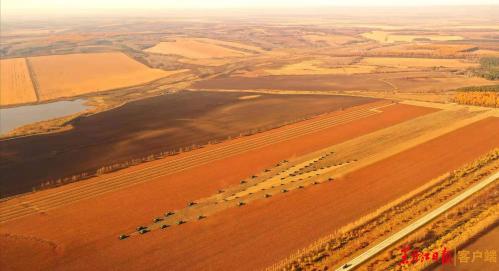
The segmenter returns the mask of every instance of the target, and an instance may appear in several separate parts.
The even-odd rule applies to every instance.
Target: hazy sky
[[[32,18],[44,19],[51,18],[51,19],[75,16],[81,16],[116,15],[137,16],[141,14],[162,13],[172,11],[176,16],[191,11],[202,12],[205,16],[209,10],[214,11],[226,9],[239,9],[258,10],[265,9],[282,11],[299,7],[306,8],[323,7],[346,6],[358,7],[391,6],[395,7],[404,6],[425,6],[434,5],[443,6],[456,5],[460,6],[467,5],[495,5],[499,6],[499,0],[0,0],[1,10],[0,20],[4,21],[11,20],[20,20]],[[232,12],[225,15],[236,14]]]
[[[174,9],[197,8],[230,8],[249,7],[253,8],[264,7],[286,7],[315,6],[397,6],[428,5],[478,5],[499,4],[499,0],[409,0],[339,0],[77,0],[1,0],[1,7],[4,12],[11,10],[30,9],[44,10],[65,9],[105,9],[128,8],[139,8],[146,9],[153,8]]]

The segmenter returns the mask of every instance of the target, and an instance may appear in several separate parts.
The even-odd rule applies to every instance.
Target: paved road
[[[400,240],[443,213],[466,199],[488,185],[499,179],[499,172],[496,172],[456,197],[452,199],[436,209],[427,214],[423,217],[406,227],[360,255],[335,270],[337,271],[345,271],[354,269],[369,259]]]
[[[111,176],[85,182],[80,185],[52,193],[47,194],[17,203],[4,202],[0,204],[0,223],[13,219],[54,208],[77,201],[94,197],[98,195],[144,182],[160,177],[201,165],[209,162],[277,143],[313,133],[335,126],[347,123],[380,113],[379,109],[393,104],[389,103],[375,103],[360,106],[355,109],[307,121],[285,129],[276,129],[267,133],[259,134],[221,145],[214,148],[197,150],[187,154],[183,157],[131,172]]]

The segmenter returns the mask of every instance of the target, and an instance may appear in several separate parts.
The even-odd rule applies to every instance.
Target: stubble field
[[[77,54],[33,57],[28,59],[33,67],[34,74],[39,85],[40,100],[47,100],[75,96],[92,92],[96,92],[142,84],[151,81],[167,76],[174,73],[155,69],[151,69],[140,63],[119,52],[111,53]]]
[[[4,59],[0,60],[0,105],[2,106],[23,103],[37,102],[37,96],[31,80],[30,73],[25,59],[21,58],[15,58],[13,59]]]
[[[235,183],[250,172],[259,171],[282,159],[277,154],[282,150],[283,157],[288,157],[294,148],[309,148],[318,142],[314,136],[305,137],[241,155],[210,163],[201,167],[101,196],[99,201],[85,200],[67,207],[44,211],[45,215],[33,215],[4,224],[2,231],[11,233],[3,236],[11,253],[3,255],[3,261],[13,263],[9,258],[16,254],[16,247],[33,246],[38,252],[34,261],[47,268],[77,270],[88,268],[88,264],[82,265],[82,258],[94,269],[99,270],[126,266],[133,269],[166,268],[171,270],[234,269],[251,270],[267,266],[339,227],[366,214],[389,201],[400,196],[449,170],[472,160],[497,144],[499,125],[497,118],[488,118],[437,138],[350,173],[334,181],[252,202],[246,206],[234,207],[200,221],[188,221],[186,225],[174,226],[166,230],[158,230],[143,236],[135,236],[129,240],[120,241],[115,238],[121,231],[132,230],[138,223],[143,223],[167,210],[182,208],[186,202],[202,197]],[[388,107],[379,115],[347,124],[322,133],[324,137],[323,147],[359,136],[376,128],[378,120],[390,125],[400,122],[403,110],[411,110],[409,105],[396,108]],[[74,236],[69,232],[60,232],[52,223],[62,227],[70,227],[77,231],[79,227],[86,227],[85,233],[81,233],[77,239],[84,243],[74,243]],[[48,246],[20,238],[24,234],[34,235],[43,240],[51,240]],[[45,226],[33,231],[29,225],[42,219]],[[163,191],[175,192],[177,198],[164,197]],[[122,260],[133,256],[141,255],[132,262]],[[266,159],[260,159],[265,152],[273,153]],[[22,262],[21,266],[29,267],[31,262]],[[97,254],[94,248],[105,248]],[[227,170],[212,170],[216,166]],[[265,255],[261,255],[261,250],[269,250]],[[413,112],[405,117],[416,117]],[[96,208],[95,203],[107,208]],[[230,165],[248,165],[244,168]],[[314,149],[306,149],[303,153],[308,153]],[[102,227],[114,230],[101,231]],[[94,216],[102,217],[97,221]]]

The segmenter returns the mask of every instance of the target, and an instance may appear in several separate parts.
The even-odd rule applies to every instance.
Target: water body
[[[71,101],[59,101],[43,104],[21,106],[10,108],[0,109],[0,134],[4,134],[16,128],[29,124],[52,119],[66,116],[83,111],[88,108],[84,103],[84,98]]]

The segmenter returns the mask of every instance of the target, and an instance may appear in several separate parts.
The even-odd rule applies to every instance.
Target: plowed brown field
[[[73,122],[73,129],[64,132],[0,141],[0,175],[1,197],[28,192],[48,180],[66,177],[84,172],[93,172],[104,166],[121,163],[165,151],[170,151],[194,145],[205,145],[214,140],[224,140],[252,130],[266,130],[292,122],[333,111],[346,112],[347,108],[369,103],[376,100],[370,98],[324,95],[277,95],[263,94],[253,99],[239,100],[248,93],[198,92],[177,92],[179,93],[158,96],[131,102],[118,108],[83,118]],[[366,109],[367,113],[375,113]]]
[[[168,210],[183,207],[189,201],[213,194],[216,190],[238,182],[242,178],[259,171],[293,155],[300,155],[374,131],[432,111],[432,109],[403,105],[395,105],[381,109],[385,112],[316,133],[216,161],[136,186],[100,196],[96,199],[82,201],[68,206],[28,216],[2,224],[0,233],[26,237],[19,241],[11,236],[0,235],[5,247],[0,257],[0,265],[4,266],[39,269],[98,269],[121,268],[128,263],[126,258],[113,258],[108,261],[109,265],[105,265],[108,251],[121,248],[121,253],[127,253],[131,243],[119,242],[115,237],[120,233],[132,229],[139,223],[148,223],[151,218]],[[211,218],[198,225],[211,225],[217,228],[223,226]],[[73,262],[81,257],[97,257],[83,265]],[[53,193],[75,186],[69,185],[50,191],[43,191],[40,193]],[[12,257],[23,257],[34,261],[11,261]],[[50,242],[53,246],[36,245],[41,241]],[[245,230],[247,226],[236,226],[232,231]],[[164,250],[157,250],[161,253],[177,249],[173,246]],[[138,269],[155,268],[149,264],[141,267],[133,266]],[[264,206],[257,202],[254,208],[260,209]],[[188,259],[184,259],[178,264],[188,264]],[[163,236],[173,236],[174,231]],[[183,249],[176,252],[189,253]],[[34,247],[25,251],[23,247]],[[195,225],[185,225],[187,229]],[[43,256],[53,253],[52,257]],[[160,236],[155,233],[149,236]],[[99,255],[94,254],[98,249]],[[251,242],[245,245],[252,246]],[[136,170],[140,167],[129,170]]]

